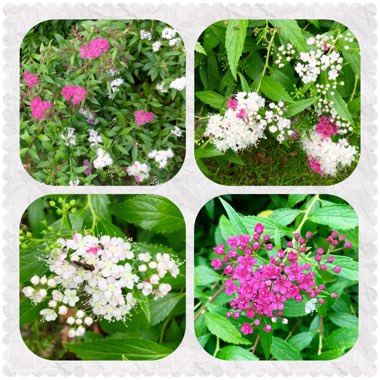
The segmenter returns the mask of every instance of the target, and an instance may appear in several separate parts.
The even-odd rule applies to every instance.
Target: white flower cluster
[[[109,153],[108,153],[101,148],[98,148],[97,151],[97,156],[93,162],[93,166],[97,169],[103,168],[109,166],[113,164],[113,161]]]
[[[165,85],[162,81],[161,83],[157,83],[156,88],[156,90],[163,93],[167,93],[167,88],[166,90]]]
[[[289,120],[281,116],[283,113],[284,102],[279,102],[278,106],[274,103],[270,103],[269,110],[265,111],[265,99],[255,92],[240,92],[236,94],[235,99],[230,99],[227,104],[228,108],[223,115],[213,115],[209,117],[207,126],[205,132],[205,136],[210,138],[211,142],[216,146],[216,149],[223,152],[229,149],[237,151],[256,145],[259,139],[264,138],[264,131],[268,128],[271,133],[276,133],[278,141],[281,142],[285,139],[284,135],[289,136],[294,132],[290,130],[291,125]]]
[[[64,132],[60,134],[60,138],[64,141],[66,147],[67,146],[76,146],[76,140],[75,129],[73,128],[66,128]]]
[[[135,161],[129,166],[128,166],[126,170],[128,175],[134,177],[135,181],[140,183],[144,181],[145,179],[149,178],[150,168],[150,166],[144,163],[138,162],[140,161]]]
[[[149,32],[145,30],[140,30],[140,38],[143,40],[151,40],[152,38],[152,34]]]
[[[86,117],[87,119],[88,124],[94,125],[98,124],[98,119],[97,121],[96,116],[95,112],[94,112],[90,110],[85,108],[81,108],[79,111],[79,113]]]
[[[152,46],[152,51],[155,52],[159,51],[159,48],[160,50],[162,44],[161,43],[160,41],[157,41],[153,43]]]
[[[330,43],[333,38],[335,37],[323,34],[307,39],[307,44],[316,48],[307,52],[300,52],[299,56],[295,56],[295,51],[291,43],[286,46],[282,45],[279,49],[279,54],[277,55],[275,63],[280,67],[284,67],[285,63],[292,60],[296,60],[295,70],[298,74],[303,82],[303,83],[316,82],[322,71],[327,71],[328,78],[331,82],[335,83],[343,66],[343,59],[338,51],[336,51]]]
[[[111,87],[111,91],[114,93],[119,91],[120,90],[119,88],[124,82],[125,81],[121,78],[118,78],[114,80],[110,83]]]
[[[72,179],[74,180],[70,180],[69,185],[70,186],[78,186],[80,184],[80,180],[78,179]]]
[[[97,131],[93,129],[89,129],[89,138],[90,146],[93,147],[97,146],[100,143],[102,143],[102,138]]]
[[[181,137],[183,133],[181,129],[179,127],[175,126],[171,131],[171,135],[172,134],[177,137]]]
[[[346,139],[341,139],[337,142],[335,142],[330,138],[324,138],[316,131],[312,131],[308,137],[305,133],[301,139],[302,146],[307,155],[315,160],[320,164],[320,168],[324,174],[334,176],[337,174],[338,169],[351,165],[355,159],[357,154],[357,147],[350,145]]]
[[[137,259],[132,249],[130,241],[121,238],[106,236],[98,237],[76,233],[72,239],[58,239],[57,247],[52,250],[47,258],[47,263],[52,274],[51,278],[35,276],[31,278],[31,286],[27,286],[22,289],[23,294],[35,304],[48,299],[48,308],[41,310],[40,314],[45,321],[55,321],[59,315],[67,316],[66,323],[71,327],[68,334],[70,338],[83,335],[86,330],[96,319],[103,319],[111,321],[125,321],[137,302],[133,295],[133,289],[139,289],[144,296],[153,295],[155,299],[166,296],[171,291],[171,286],[162,279],[168,274],[175,278],[179,273],[178,262],[166,253],[157,253],[154,258],[150,253],[139,254]]]
[[[115,76],[119,74],[119,72],[116,68],[112,68],[108,70],[107,71],[107,72],[109,75],[114,77]]]
[[[185,88],[186,84],[186,77],[180,77],[182,78],[178,78],[171,82],[169,86],[170,88],[175,89],[179,91],[183,90]]]
[[[166,167],[168,163],[168,159],[172,158],[174,157],[174,153],[170,148],[166,150],[154,150],[148,154],[148,157],[155,160],[156,164],[157,162],[159,166],[159,168],[164,168]]]
[[[169,40],[173,39],[176,36],[177,32],[175,30],[169,27],[165,27],[162,32],[161,37],[162,35],[162,38]]]

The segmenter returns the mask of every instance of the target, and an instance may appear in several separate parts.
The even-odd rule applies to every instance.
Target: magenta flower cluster
[[[226,278],[224,285],[226,294],[234,297],[229,304],[233,309],[226,314],[228,318],[248,317],[253,322],[244,322],[241,327],[242,334],[253,334],[254,328],[260,326],[266,332],[271,332],[272,324],[279,320],[283,323],[287,323],[287,319],[283,317],[283,311],[287,300],[294,300],[298,302],[315,299],[315,303],[323,304],[325,295],[336,298],[338,294],[328,294],[323,284],[318,285],[316,282],[315,269],[327,270],[327,265],[321,264],[324,251],[321,247],[317,249],[314,262],[307,254],[310,250],[307,244],[314,234],[307,232],[304,239],[298,232],[294,234],[292,241],[288,241],[286,249],[278,249],[276,255],[270,255],[269,262],[258,255],[259,251],[270,252],[274,250],[270,235],[264,234],[264,228],[263,224],[256,224],[253,236],[247,235],[234,236],[227,239],[228,249],[222,244],[214,248],[214,253],[219,256],[211,261],[212,267],[216,270],[223,270],[223,274]],[[339,238],[336,230],[326,239],[330,243],[329,252],[335,248],[338,242],[344,242],[345,238],[342,234]],[[333,262],[335,257],[327,255],[326,262]],[[341,272],[341,267],[335,266],[332,272],[337,273]],[[347,241],[343,247],[349,248],[353,245]]]
[[[329,138],[332,136],[336,135],[339,129],[339,126],[332,122],[330,118],[326,116],[322,116],[318,118],[318,122],[316,125],[316,131],[320,134],[323,139]]]
[[[48,108],[49,108],[53,105],[48,101],[42,101],[41,97],[37,96],[39,97],[34,98],[30,103],[30,106],[32,110],[31,115],[39,120],[41,120],[44,116]]]
[[[82,59],[94,59],[100,57],[101,55],[109,50],[109,43],[107,39],[101,38],[99,37],[89,42],[88,45],[80,46],[80,55]]]
[[[143,125],[147,123],[152,121],[154,117],[154,113],[152,112],[147,112],[143,110],[139,110],[134,112],[135,123],[138,125]]]
[[[64,87],[61,92],[65,99],[67,101],[71,100],[73,104],[79,104],[85,97],[87,92],[86,91],[83,87],[79,86],[70,85],[68,86],[64,86]]]
[[[40,83],[39,77],[35,74],[28,72],[30,71],[25,71],[23,75],[23,78],[27,84],[29,88],[31,88]]]
[[[308,155],[308,163],[311,170],[318,174],[322,176],[325,174],[323,170],[321,169],[321,165],[319,161],[317,159],[310,155]]]

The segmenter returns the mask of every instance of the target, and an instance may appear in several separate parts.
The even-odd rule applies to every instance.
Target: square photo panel
[[[88,185],[102,186],[109,185],[157,185],[171,179],[179,170],[183,163],[185,152],[185,52],[182,40],[176,31],[165,23],[154,20],[54,20],[43,22],[32,28],[24,37],[20,50],[20,156],[24,168],[34,179],[45,184],[65,186]]]
[[[198,166],[205,175],[214,182],[225,185],[333,185],[345,179],[354,171],[359,159],[360,141],[360,51],[358,43],[352,32],[345,26],[332,20],[228,20],[218,22],[208,27],[199,37],[195,50],[195,153]]]
[[[289,195],[226,195],[210,200],[201,210],[197,217],[195,227],[195,274],[194,315],[195,333],[199,343],[207,353],[218,359],[226,360],[299,361],[332,360],[340,357],[352,349],[358,338],[359,317],[358,312],[359,298],[358,217],[354,209],[344,200],[336,196],[321,194],[293,194]]]
[[[158,360],[170,355],[181,343],[185,330],[185,223],[181,213],[174,203],[163,197],[154,195],[50,195],[36,199],[27,209],[22,218],[20,228],[20,331],[24,344],[35,354],[43,358],[53,360]]]

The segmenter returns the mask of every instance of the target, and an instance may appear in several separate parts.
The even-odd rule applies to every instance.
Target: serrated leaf
[[[166,319],[171,313],[180,301],[184,300],[185,294],[183,293],[169,293],[168,295],[162,298],[157,300],[153,300],[150,302],[151,324],[154,326]]]
[[[207,55],[207,54],[203,47],[200,43],[201,42],[197,41],[195,47],[195,51],[202,54]]]
[[[333,229],[347,230],[358,227],[358,217],[356,213],[352,207],[348,205],[330,205],[318,208],[309,215],[308,220],[318,224],[326,225]]]
[[[151,341],[140,339],[125,339],[106,339],[77,344],[66,344],[67,349],[75,354],[80,358],[84,360],[123,360],[123,358],[127,360],[156,360],[164,358],[172,353],[173,349],[156,343]]]
[[[310,360],[331,360],[336,359],[342,356],[345,352],[345,350],[343,349],[338,349],[336,350],[332,350],[323,352],[319,355],[314,355],[310,357]]]
[[[336,325],[340,327],[354,328],[358,327],[358,318],[350,313],[346,313],[342,312],[343,313],[338,313],[328,314],[328,318]]]
[[[225,97],[213,91],[207,90],[205,91],[200,91],[196,92],[196,97],[202,101],[202,102],[207,104],[216,109],[221,109],[225,107],[226,101]]]
[[[271,353],[275,359],[280,360],[302,360],[302,357],[298,349],[293,346],[289,343],[282,339],[277,337],[273,337],[271,349]]]
[[[283,226],[280,224],[269,218],[265,218],[257,216],[242,216],[241,220],[249,234],[250,233],[253,233],[255,225],[259,223],[264,224],[264,233],[271,236],[275,236],[277,232],[280,237],[286,236],[291,232],[288,228]]]
[[[260,89],[263,93],[265,96],[274,101],[283,101],[292,103],[294,101],[293,100],[282,85],[270,76],[264,76],[261,82],[261,86]]]
[[[358,338],[358,328],[348,328],[344,327],[336,330],[331,333],[327,338],[324,344],[325,347],[332,350],[339,349],[348,349],[354,346]]]
[[[290,118],[296,115],[297,115],[309,107],[316,103],[316,101],[320,98],[315,97],[315,98],[308,99],[304,99],[299,101],[296,101],[286,106],[287,110],[284,112],[283,117]]]
[[[305,41],[305,37],[303,35],[302,30],[299,26],[296,20],[274,20],[270,20],[271,24],[279,29],[279,33],[281,37],[288,42],[292,43],[296,48],[300,52],[307,52],[307,46]]]
[[[225,41],[225,46],[227,54],[227,58],[231,72],[236,81],[237,78],[237,67],[244,48],[244,44],[246,36],[248,24],[248,20],[229,20],[227,27]]]
[[[286,317],[297,317],[304,316],[307,314],[305,310],[306,300],[299,302],[293,299],[288,299],[284,304],[283,316]]]
[[[288,197],[288,203],[290,207],[292,207],[306,199],[307,195],[308,194],[290,194]]]
[[[350,257],[347,256],[329,255],[334,257],[334,262],[330,263],[330,262],[326,263],[328,269],[332,272],[334,268],[334,267],[339,266],[342,270],[338,273],[333,273],[337,276],[343,277],[350,280],[355,282],[359,281],[359,266],[358,262],[354,260]]]
[[[303,332],[297,334],[293,336],[289,339],[289,343],[299,351],[301,351],[309,346],[315,335],[313,332]]]
[[[237,346],[227,346],[220,349],[217,354],[216,357],[223,360],[251,360],[256,361],[260,359],[248,350]]]
[[[43,245],[39,245],[21,251],[20,260],[20,283],[24,284],[28,283],[33,275],[41,276],[48,272],[48,268],[44,259],[46,257],[46,253]]]
[[[250,345],[252,343],[246,339],[242,337],[240,333],[227,318],[215,313],[207,312],[205,315],[205,320],[207,327],[212,334],[218,337],[225,342],[229,343],[236,344]]]
[[[113,210],[114,213],[119,219],[138,226],[144,229],[158,233],[169,234],[184,230],[185,228],[183,216],[175,204],[163,197],[154,195],[136,195],[117,205]]]
[[[239,72],[238,74],[240,79],[242,90],[242,91],[246,92],[250,92],[251,90],[249,85],[244,76]]]
[[[232,207],[225,201],[221,198],[220,199],[220,200],[232,224],[232,226],[236,235],[244,235],[249,234],[248,230],[243,223],[240,217]]]
[[[223,277],[210,268],[205,266],[199,266],[195,268],[194,273],[194,282],[195,286],[203,286],[211,284],[219,280],[223,279]]]
[[[281,225],[286,226],[293,222],[297,216],[303,213],[305,211],[301,210],[293,209],[289,209],[283,208],[285,209],[278,209],[274,211],[270,214],[269,218],[274,220],[276,222]]]

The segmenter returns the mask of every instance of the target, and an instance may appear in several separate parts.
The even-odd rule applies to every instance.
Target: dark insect
[[[83,263],[76,261],[70,261],[70,264],[76,267],[79,267],[92,272],[95,268],[94,265],[85,263]]]

